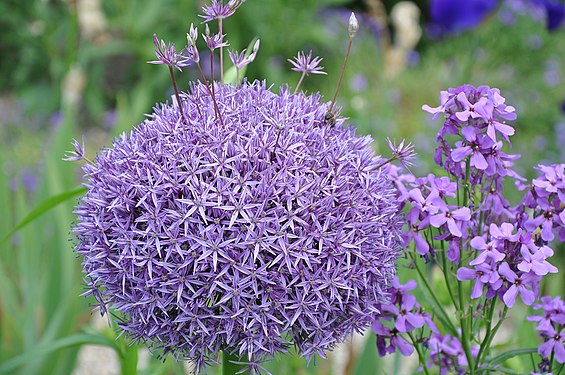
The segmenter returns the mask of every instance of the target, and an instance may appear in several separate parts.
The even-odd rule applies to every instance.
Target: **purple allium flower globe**
[[[340,119],[331,127],[323,121],[328,107],[317,94],[292,93],[285,87],[273,94],[262,81],[237,86],[216,84],[214,91],[223,122],[218,121],[211,96],[204,84],[193,84],[188,92],[181,94],[184,117],[176,104],[159,104],[144,122],[100,152],[93,163],[84,164],[87,192],[76,208],[76,251],[82,258],[89,290],[105,313],[112,308],[120,328],[133,339],[181,359],[192,359],[200,370],[222,350],[249,364],[251,369],[293,346],[305,357],[321,356],[354,332],[364,330],[389,297],[387,291],[395,275],[395,262],[400,250],[401,221],[394,184],[388,175],[389,165],[371,149],[371,137],[360,137]]]

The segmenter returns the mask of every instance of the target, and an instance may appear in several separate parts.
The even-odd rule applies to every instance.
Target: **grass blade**
[[[6,235],[0,240],[0,244],[4,243],[7,240],[15,233],[33,221],[61,203],[78,195],[86,193],[86,187],[80,186],[64,192],[57,194],[46,199],[41,202],[14,228]]]

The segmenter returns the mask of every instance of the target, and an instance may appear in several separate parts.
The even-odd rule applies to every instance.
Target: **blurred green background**
[[[255,36],[262,41],[256,60],[247,70],[248,79],[264,79],[275,87],[283,84],[296,85],[300,74],[291,71],[287,60],[301,50],[312,50],[323,59],[328,76],[309,76],[301,87],[309,92],[320,91],[328,101],[332,97],[347,45],[346,23],[351,10],[356,11],[362,27],[354,43],[338,101],[342,114],[364,134],[372,134],[377,148],[385,146],[385,137],[404,138],[414,143],[419,156],[415,173],[421,175],[433,169],[431,158],[439,122],[432,122],[420,108],[424,103],[437,107],[439,91],[466,83],[500,88],[508,104],[515,106],[518,114],[512,152],[522,154],[517,171],[528,177],[535,176],[532,167],[542,162],[565,163],[565,29],[548,32],[543,21],[503,3],[475,28],[432,38],[428,32],[427,2],[417,1],[422,13],[416,24],[423,31],[412,48],[401,50],[404,30],[392,23],[391,10],[396,1],[385,2],[381,15],[391,21],[384,27],[374,10],[379,1],[307,0],[249,0],[224,24],[232,49],[243,50]],[[73,139],[85,138],[87,156],[93,158],[98,148],[110,145],[112,137],[138,124],[157,102],[168,100],[173,92],[166,68],[145,64],[154,59],[152,39],[153,33],[182,47],[186,42],[185,35],[191,22],[199,23],[198,12],[204,1],[184,0],[1,0],[0,7],[0,239],[6,235],[42,201],[77,187],[81,182],[79,165],[60,161]],[[138,353],[106,327],[101,335],[91,322],[90,301],[79,296],[83,291],[80,261],[73,254],[69,231],[72,225],[74,199],[66,200],[0,244],[0,374],[70,374],[76,366],[80,344],[96,341],[117,351],[122,374],[135,373]],[[374,336],[351,357],[347,374],[401,373],[401,359],[395,356],[385,364],[375,356]],[[331,373],[328,361],[304,370],[301,359],[274,363],[274,374]],[[154,357],[145,368],[144,373],[183,373],[181,367],[169,359],[164,364]],[[537,341],[529,325],[507,340]],[[198,76],[190,67],[177,77],[181,89]],[[558,294],[564,292],[560,275],[549,282],[547,293]],[[563,248],[557,250],[556,265],[564,267]],[[516,325],[527,314],[518,310]]]

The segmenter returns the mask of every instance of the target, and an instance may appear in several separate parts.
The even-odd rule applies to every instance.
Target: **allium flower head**
[[[184,122],[176,105],[160,104],[142,124],[115,140],[112,147],[102,150],[94,162],[85,166],[87,193],[75,209],[78,218],[74,232],[78,239],[75,250],[82,256],[88,287],[104,311],[115,310],[119,325],[130,337],[178,357],[194,360],[200,369],[221,351],[241,357],[253,370],[261,368],[256,364],[294,345],[304,357],[321,356],[353,332],[365,328],[388,298],[387,290],[395,274],[394,260],[399,256],[401,223],[393,183],[388,175],[388,166],[377,168],[384,161],[371,150],[371,137],[360,137],[340,119],[330,128],[323,123],[327,108],[318,95],[292,94],[284,86],[277,95],[260,82],[245,83],[238,87],[214,84],[223,119],[223,127],[217,120],[212,100],[204,84],[194,84],[183,96]]]

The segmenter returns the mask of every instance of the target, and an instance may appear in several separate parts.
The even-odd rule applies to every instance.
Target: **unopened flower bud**
[[[359,28],[359,24],[356,17],[353,12],[352,12],[349,19],[348,30],[349,36],[351,39],[355,37]]]
[[[187,38],[188,44],[192,46],[196,45],[196,41],[198,37],[198,31],[196,27],[195,28],[193,23],[191,23],[189,33],[187,33]]]

